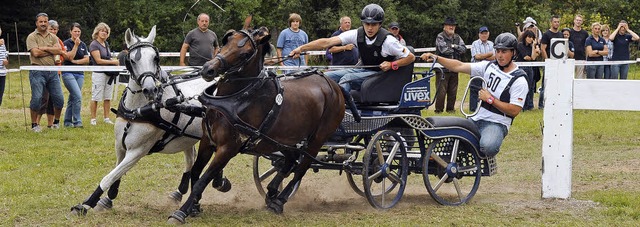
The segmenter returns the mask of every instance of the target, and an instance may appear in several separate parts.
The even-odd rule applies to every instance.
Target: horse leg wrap
[[[189,216],[194,217],[195,217],[199,216],[202,212],[201,205],[198,203],[194,203],[191,208],[190,211]]]
[[[283,207],[284,203],[282,200],[278,199],[270,199],[267,203],[267,208],[271,211],[276,214],[282,214],[283,212]]]
[[[213,187],[219,191],[222,192],[226,192],[230,191],[232,185],[228,179],[223,177],[212,182],[212,187]]]
[[[111,199],[115,199],[117,197],[119,190],[119,186],[121,181],[119,178],[118,180],[114,182],[111,186],[108,191],[108,197]]]
[[[177,221],[181,224],[185,224],[186,222],[186,220],[187,214],[186,214],[180,210],[176,210],[170,217],[169,215],[169,220],[170,222],[172,218],[173,219]]]
[[[80,216],[86,216],[87,213],[89,208],[86,205],[80,204],[77,205],[72,207],[71,209],[71,213]]]
[[[99,212],[101,211],[105,211],[113,208],[113,203],[111,199],[107,197],[104,197],[100,199],[94,209]]]
[[[91,207],[91,208],[95,207],[100,197],[104,192],[99,185],[96,190],[94,192],[88,199],[83,202],[83,205],[87,205]]]

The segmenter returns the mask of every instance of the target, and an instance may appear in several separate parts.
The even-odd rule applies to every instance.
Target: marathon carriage
[[[358,122],[351,111],[347,110],[339,128],[315,158],[311,167],[316,173],[321,169],[339,170],[340,174],[344,172],[351,187],[358,195],[364,196],[373,207],[380,209],[387,209],[393,207],[400,201],[407,183],[407,175],[414,173],[423,175],[424,183],[431,197],[439,203],[445,205],[457,205],[464,204],[473,197],[479,186],[481,176],[490,176],[496,173],[497,167],[495,158],[482,158],[479,149],[479,133],[477,127],[468,119],[456,117],[422,117],[421,112],[432,104],[430,97],[430,81],[433,76],[432,70],[427,72],[414,73],[412,64],[395,71],[383,72],[374,75],[364,81],[360,91],[350,91],[356,103],[361,118]],[[266,185],[274,175],[282,158],[281,154],[276,153],[254,157],[253,168],[254,181],[259,192],[264,196]],[[468,117],[472,115],[462,112]]]

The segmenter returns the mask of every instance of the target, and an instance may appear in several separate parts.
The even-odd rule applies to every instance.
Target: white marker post
[[[561,198],[566,199],[571,196],[572,165],[573,135],[573,84],[575,59],[567,59],[568,53],[567,39],[551,39],[550,55],[552,59],[545,60],[545,81],[544,90],[545,100],[542,156],[543,160],[542,165],[542,198]]]
[[[588,79],[574,79],[574,73],[575,59],[566,59],[567,53],[567,39],[551,39],[551,57],[556,59],[546,59],[545,64],[545,97],[544,122],[542,152],[543,161],[542,166],[542,199],[553,198],[567,199],[571,197],[572,177],[573,126],[573,109],[619,110],[640,111],[640,80],[610,80]],[[586,62],[579,65],[586,65],[591,63]]]

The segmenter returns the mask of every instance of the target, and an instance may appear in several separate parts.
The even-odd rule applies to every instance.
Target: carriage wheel
[[[281,159],[285,157],[280,157],[273,159],[267,157],[259,156],[254,156],[253,163],[253,174],[254,182],[260,194],[263,198],[266,197],[267,186],[273,178],[277,173],[277,168],[273,165]],[[296,193],[299,187],[300,183],[299,181],[294,187],[291,194],[289,195],[289,199],[293,197]],[[288,182],[285,178],[277,190],[281,191]]]
[[[443,205],[460,205],[465,203],[473,197],[478,189],[481,177],[481,171],[480,160],[477,154],[473,149],[471,144],[464,140],[450,137],[449,138],[437,139],[430,144],[427,150],[427,155],[423,160],[423,177],[425,185],[431,197],[439,203]]]
[[[365,197],[365,193],[364,190],[363,185],[356,182],[353,177],[353,174],[347,171],[346,174],[347,179],[350,186],[353,190],[356,193],[361,196]]]
[[[392,207],[399,202],[403,195],[406,186],[408,171],[408,160],[403,140],[395,131],[385,130],[375,134],[368,145],[364,157],[363,177],[364,183],[365,195],[372,206],[379,209],[387,209]]]

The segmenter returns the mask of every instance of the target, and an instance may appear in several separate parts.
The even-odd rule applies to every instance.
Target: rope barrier
[[[18,69],[8,69],[7,72],[32,71],[47,71],[80,72],[90,72],[94,71],[103,72],[119,72],[126,71],[125,66],[43,66],[29,65],[27,66],[22,66]],[[301,70],[313,68],[316,69],[338,69],[361,68],[374,68],[380,66],[374,65],[370,65],[366,66],[265,66],[265,69],[272,70]],[[619,61],[575,61],[575,66],[611,65],[628,64],[634,64],[640,62],[640,58],[635,60]],[[514,62],[520,67],[545,67],[545,62]],[[186,66],[161,66],[161,69],[171,71],[187,70],[200,67]],[[415,63],[413,67],[420,68],[429,68],[433,67],[438,68],[442,68],[442,65],[429,63]]]

